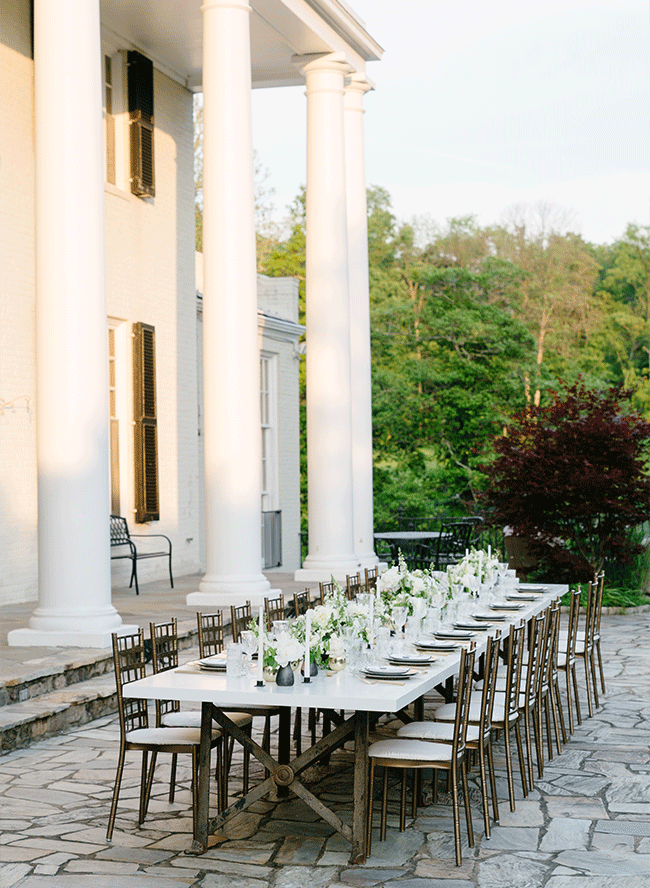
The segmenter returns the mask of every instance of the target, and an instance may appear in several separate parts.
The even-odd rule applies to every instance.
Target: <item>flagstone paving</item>
[[[107,844],[105,834],[117,756],[119,731],[115,717],[107,717],[0,757],[0,888],[161,888],[267,888],[328,888],[335,885],[366,888],[514,888],[650,888],[650,616],[646,614],[605,615],[602,624],[607,693],[593,718],[585,718],[561,754],[545,764],[544,776],[525,800],[519,797],[514,814],[507,809],[504,761],[499,746],[497,760],[502,816],[489,841],[483,837],[477,785],[472,788],[476,848],[463,846],[463,866],[455,867],[451,810],[442,795],[438,804],[420,809],[403,834],[397,828],[398,783],[392,784],[388,839],[382,844],[374,834],[371,857],[364,866],[349,866],[349,845],[298,799],[265,798],[230,823],[203,857],[188,856],[191,828],[188,766],[179,761],[179,787],[174,804],[167,802],[169,767],[160,761],[147,820],[138,829],[139,760],[137,754],[128,755],[113,841]],[[345,749],[332,757],[329,768],[314,768],[307,777],[313,791],[327,799],[345,820],[351,818],[351,753]],[[230,790],[237,792],[242,762],[235,757]]]

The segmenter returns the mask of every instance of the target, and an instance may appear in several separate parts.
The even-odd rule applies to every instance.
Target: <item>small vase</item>
[[[346,667],[346,660],[345,656],[340,656],[334,657],[330,656],[328,663],[329,670],[335,672],[344,670]]]
[[[276,683],[277,668],[269,666],[263,666],[263,678],[266,683]]]
[[[276,677],[276,684],[279,686],[292,686],[294,683],[294,673],[290,663],[289,663],[279,668]]]
[[[310,661],[310,677],[315,677],[318,673],[318,667],[315,661],[312,658]],[[304,660],[303,662],[301,672],[304,676]]]

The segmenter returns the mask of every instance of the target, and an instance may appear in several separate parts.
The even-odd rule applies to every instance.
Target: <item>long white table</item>
[[[171,670],[125,685],[122,692],[126,698],[171,699],[202,704],[202,729],[199,768],[197,827],[190,852],[201,854],[208,848],[208,835],[214,833],[227,819],[242,811],[277,787],[288,787],[349,840],[352,846],[351,863],[362,863],[365,859],[367,818],[368,768],[367,754],[370,713],[399,712],[434,688],[441,686],[458,671],[459,653],[452,653],[438,658],[428,670],[417,673],[403,683],[380,681],[370,684],[347,670],[328,675],[321,672],[307,684],[299,680],[289,688],[266,683],[262,688],[256,687],[256,675],[235,678],[224,674],[196,673]],[[210,739],[213,720],[220,724],[255,756],[271,775],[228,808],[209,821]],[[355,741],[353,824],[351,828],[309,791],[298,778],[301,772],[351,739]],[[280,707],[280,747],[277,761],[225,715],[223,710],[254,705]],[[290,761],[289,742],[291,708],[329,710],[337,727],[308,750]],[[516,611],[506,614],[506,621],[495,624],[506,631],[509,622],[530,619],[567,590],[566,585],[549,585],[546,592]],[[477,656],[484,650],[487,632],[475,634]],[[341,722],[335,710],[344,710],[351,714]]]

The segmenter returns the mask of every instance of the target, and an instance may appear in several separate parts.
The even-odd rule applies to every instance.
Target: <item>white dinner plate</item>
[[[405,666],[412,665],[423,666],[427,666],[431,664],[434,659],[428,656],[408,655],[402,656],[392,656],[388,657],[389,662],[394,665]]]
[[[524,583],[520,583],[517,588],[523,591],[542,593],[548,591],[548,587],[544,585]]]
[[[226,671],[226,659],[218,655],[213,657],[207,657],[199,660],[199,666],[204,669],[215,671]]]
[[[458,646],[456,643],[450,642],[419,642],[415,645],[417,649],[435,652],[447,652],[456,650]]]
[[[442,639],[471,640],[474,634],[473,632],[461,631],[455,631],[442,631],[434,634],[437,639]]]
[[[523,609],[524,605],[522,604],[518,604],[506,602],[501,603],[496,603],[489,605],[489,609],[498,611],[503,610],[510,611]]]
[[[455,629],[475,632],[486,631],[490,630],[490,625],[488,624],[477,622],[458,622],[454,624]]]
[[[407,677],[411,674],[409,669],[406,669],[400,666],[387,664],[385,665],[379,665],[365,668],[363,671],[368,676],[377,677],[402,678]]]
[[[505,621],[506,617],[502,614],[484,614],[478,613],[473,615],[473,619],[479,621],[490,623],[497,621]]]

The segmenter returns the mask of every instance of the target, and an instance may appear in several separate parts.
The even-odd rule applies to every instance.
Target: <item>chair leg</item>
[[[452,781],[452,793],[453,811],[454,833],[455,853],[456,863],[457,867],[462,865],[461,841],[460,832],[459,801],[458,795],[457,774],[453,774],[454,778]]]
[[[597,658],[600,677],[601,687],[603,695],[606,693],[604,673],[602,655],[601,651],[600,638],[595,641],[595,650]]]
[[[174,802],[175,794],[175,789],[177,766],[177,753],[173,753],[171,760],[170,785],[169,794],[169,802],[172,803]]]
[[[600,707],[598,689],[598,683],[596,673],[595,652],[593,644],[592,646],[589,657],[589,661],[595,704],[596,708]]]
[[[384,767],[383,775],[382,800],[380,830],[380,841],[385,841],[386,836],[387,818],[387,803],[388,781],[388,768]]]
[[[124,767],[126,749],[122,743],[120,750],[112,799],[107,830],[107,841],[111,841],[113,832],[119,795]]]
[[[461,779],[463,787],[464,802],[466,818],[468,838],[468,843],[470,847],[474,847],[474,837],[472,816],[470,802],[467,774],[466,762],[464,760],[461,764]]]
[[[517,721],[514,726],[519,760],[522,784],[524,798],[526,798],[528,794],[528,788],[527,784],[523,750],[519,722]]]
[[[488,759],[490,774],[490,782],[493,806],[493,816],[496,823],[499,823],[499,818],[498,801],[496,789],[496,783],[492,742],[490,741],[487,752],[488,752]]]
[[[582,725],[582,720],[580,702],[578,687],[576,664],[574,662],[571,668],[574,700],[576,711],[576,717],[578,725]]]
[[[481,782],[482,800],[482,805],[486,839],[489,839],[491,834],[489,811],[488,788],[485,757],[486,753],[485,748],[481,742],[478,750],[480,778]]]
[[[405,831],[405,817],[406,795],[406,768],[401,768],[401,783],[400,806],[400,823],[399,828],[401,832]]]
[[[594,709],[592,702],[592,693],[590,675],[589,660],[587,652],[585,650],[585,656],[583,657],[585,668],[586,693],[588,705],[589,717],[593,717]]]
[[[510,809],[513,813],[515,810],[514,779],[512,760],[512,752],[510,740],[510,733],[507,724],[504,729],[504,741],[506,757],[506,764],[508,784]]]
[[[169,559],[169,566],[170,584],[171,588],[174,588],[174,585],[172,571],[172,563],[171,552],[170,550]]]
[[[139,824],[143,823],[147,813],[152,787],[153,780],[157,758],[157,750],[152,750],[151,761],[146,779],[146,784],[144,787],[144,796],[142,793],[142,784],[141,787],[141,803]],[[143,779],[146,765],[147,752],[143,750]]]

